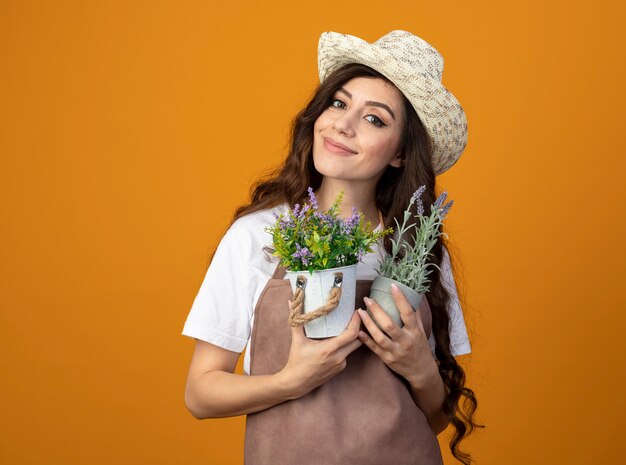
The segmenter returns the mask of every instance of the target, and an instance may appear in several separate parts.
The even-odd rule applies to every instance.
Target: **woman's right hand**
[[[321,385],[340,372],[346,367],[346,359],[348,355],[361,346],[362,342],[358,339],[358,333],[361,321],[356,310],[349,324],[345,330],[337,336],[321,340],[314,340],[306,337],[303,326],[291,327],[292,335],[291,346],[288,361],[281,371],[276,374],[290,394],[291,399],[299,398]]]

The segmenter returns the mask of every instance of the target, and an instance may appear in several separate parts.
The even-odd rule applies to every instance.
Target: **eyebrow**
[[[375,101],[367,101],[366,100],[365,105],[380,107],[384,109],[389,112],[389,113],[394,120],[395,122],[395,116],[393,112],[389,106],[383,103]],[[342,87],[338,90],[338,91],[342,92],[347,95],[351,100],[352,98],[352,94],[348,91]]]

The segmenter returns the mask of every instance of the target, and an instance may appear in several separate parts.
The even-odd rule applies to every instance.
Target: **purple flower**
[[[298,213],[300,209],[300,205],[297,203],[296,203],[293,209],[293,211],[292,213],[294,217],[298,217]]]
[[[452,200],[446,204],[441,210],[439,213],[439,217],[443,220],[447,214],[454,202],[454,200]]]
[[[307,204],[305,204],[300,211],[298,217],[300,219],[304,218],[306,213],[310,210],[311,206]]]
[[[318,210],[318,205],[317,200],[312,187],[309,187],[308,189],[309,197],[311,205],[314,210]]]
[[[420,199],[422,195],[426,189],[426,185],[422,185],[415,191],[411,198],[411,202],[413,203]]]
[[[287,228],[291,228],[295,227],[295,224],[293,220],[289,217],[283,217],[281,221],[279,226],[283,231]]]
[[[424,211],[423,203],[421,198],[422,194],[426,191],[426,186],[422,185],[415,191],[411,198],[411,203],[417,202],[417,212],[419,215],[423,215]]]
[[[296,243],[296,249],[298,250],[291,255],[294,258],[299,259],[301,260],[303,265],[306,266],[308,265],[308,258],[312,257],[313,255],[312,254],[307,247],[301,247],[300,244]]]
[[[352,215],[347,219],[342,221],[342,233],[349,234],[355,226],[359,223],[360,219],[360,215],[356,207],[352,207]]]
[[[332,227],[338,220],[331,215],[317,212],[314,215],[322,221],[322,223],[326,223],[329,227]]]
[[[447,191],[444,191],[436,200],[434,206],[435,210],[439,210],[443,204],[446,199],[447,195]]]

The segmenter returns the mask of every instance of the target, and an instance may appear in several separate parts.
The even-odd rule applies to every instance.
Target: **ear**
[[[390,161],[389,164],[391,166],[398,168],[403,166],[404,165],[404,161],[401,157],[399,152],[398,152],[395,157],[395,158]]]

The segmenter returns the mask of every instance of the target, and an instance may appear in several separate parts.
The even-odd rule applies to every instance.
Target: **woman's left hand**
[[[400,329],[375,301],[366,297],[365,303],[385,332],[380,329],[365,310],[358,309],[360,317],[371,336],[362,331],[359,332],[359,339],[381,358],[388,367],[405,378],[414,387],[420,386],[438,371],[436,362],[432,355],[419,312],[414,311],[411,305],[399,289],[392,283],[392,296],[399,310],[404,326]]]

